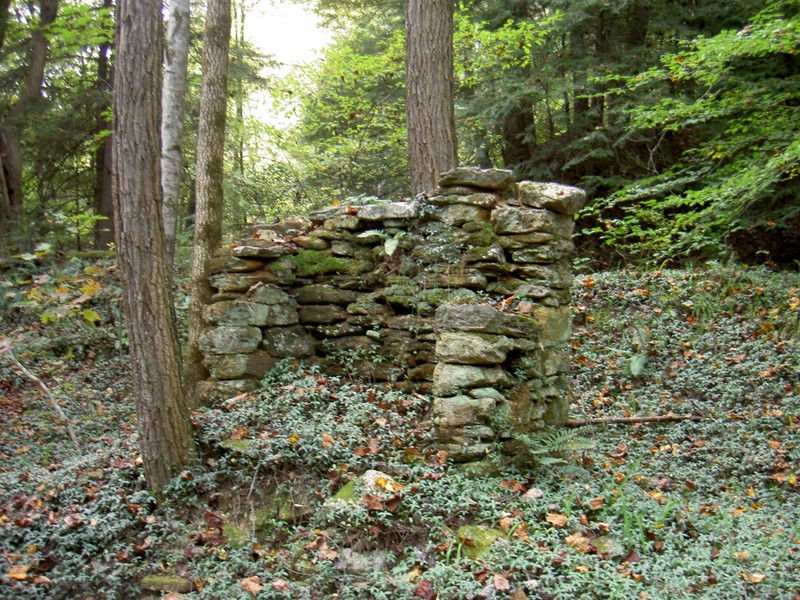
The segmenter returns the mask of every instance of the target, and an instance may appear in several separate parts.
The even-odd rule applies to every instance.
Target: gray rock
[[[477,167],[458,167],[442,174],[439,180],[439,186],[443,187],[448,186],[473,186],[478,188],[502,191],[510,189],[516,183],[512,170],[496,169],[481,169]]]
[[[472,388],[481,387],[504,387],[511,384],[511,378],[500,366],[483,367],[485,366],[461,365],[438,363],[434,371],[433,392],[435,396],[445,397],[457,395]]]
[[[259,260],[243,259],[229,255],[215,257],[211,262],[210,274],[214,275],[225,272],[238,273],[242,273],[255,271],[263,267],[263,262]]]
[[[212,328],[202,335],[199,341],[199,346],[202,353],[206,355],[213,354],[246,354],[256,350],[262,338],[261,330],[257,327],[220,326]]]
[[[499,199],[497,194],[485,192],[480,193],[472,193],[468,195],[462,195],[451,193],[444,195],[433,196],[427,199],[429,203],[440,206],[444,206],[458,204],[472,205],[487,209],[491,209]]]
[[[536,333],[535,323],[530,320],[515,314],[504,313],[488,305],[469,304],[463,305],[448,304],[439,307],[436,312],[436,327],[441,331],[462,331],[495,334],[516,337],[534,337]]]
[[[390,556],[387,550],[377,550],[366,552],[358,552],[348,548],[343,548],[339,552],[335,567],[342,572],[358,575],[366,575],[383,571],[387,568],[390,562]]]
[[[393,202],[362,206],[358,210],[358,217],[366,221],[380,221],[398,219],[412,219],[417,217],[419,213],[419,206],[417,202],[413,201],[411,202]]]
[[[201,404],[209,404],[219,402],[239,395],[243,393],[252,392],[258,389],[260,385],[260,381],[256,379],[239,379],[222,381],[210,380],[205,381],[198,383],[197,392]]]
[[[582,209],[586,201],[586,194],[581,188],[554,183],[545,183],[525,181],[518,184],[518,197],[524,203],[533,207],[547,209],[570,216]]]
[[[301,248],[313,250],[327,250],[330,246],[330,242],[317,236],[298,236],[293,239],[294,243]]]
[[[572,235],[574,224],[572,217],[544,209],[518,207],[510,206],[502,206],[492,210],[491,219],[495,233],[499,235],[512,234],[523,234],[535,232],[542,232],[557,235],[563,238],[568,238]]]
[[[516,249],[525,248],[529,246],[542,244],[550,241],[554,239],[553,234],[538,232],[514,235],[506,235],[499,237],[498,242],[503,248],[510,249]]]
[[[437,360],[444,363],[473,365],[492,364],[502,364],[505,360],[507,354],[514,346],[508,337],[493,334],[444,331],[438,335],[435,350]]]
[[[249,378],[261,379],[267,371],[275,365],[276,360],[265,351],[256,351],[248,354],[213,355],[205,357],[203,363],[209,371],[212,378],[222,380]]]
[[[309,212],[309,219],[314,223],[322,223],[327,220],[346,214],[347,206],[333,206]]]
[[[300,322],[310,324],[329,324],[345,320],[348,315],[345,309],[336,305],[306,305],[300,307],[299,312]]]
[[[298,315],[292,304],[280,305],[270,305],[239,301],[223,301],[204,307],[203,316],[208,323],[213,324],[236,326],[275,326],[290,325],[298,322]]]
[[[432,406],[433,420],[436,427],[447,427],[452,428],[473,425],[479,421],[488,419],[495,409],[496,403],[493,398],[476,398],[464,395],[444,398],[440,397],[434,398]]]
[[[433,219],[454,227],[459,227],[468,222],[477,221],[485,221],[489,219],[490,213],[488,210],[477,206],[462,204],[456,204],[445,206],[432,216]]]
[[[283,305],[295,307],[297,303],[284,291],[275,285],[265,284],[250,289],[247,296],[251,302],[268,305]]]
[[[361,222],[357,216],[348,214],[343,214],[327,220],[326,219],[323,225],[324,229],[328,231],[333,231],[342,229],[351,231],[360,229],[362,226]]]
[[[242,244],[237,246],[232,249],[232,254],[237,257],[242,258],[253,258],[270,259],[279,258],[293,253],[293,248],[283,245],[276,245],[273,241],[262,239],[251,239]]]
[[[210,285],[221,292],[245,292],[254,285],[265,282],[270,283],[276,283],[279,277],[274,273],[264,270],[245,273],[223,273],[211,276],[209,280]]]
[[[305,358],[314,354],[314,349],[315,339],[301,326],[297,325],[290,327],[285,327],[269,328],[264,330],[263,337],[260,347],[271,355],[280,358],[292,357],[295,358]]]
[[[355,292],[351,290],[343,290],[327,284],[313,284],[298,288],[294,291],[297,302],[301,304],[338,304],[345,305],[353,303],[357,300],[359,295]]]

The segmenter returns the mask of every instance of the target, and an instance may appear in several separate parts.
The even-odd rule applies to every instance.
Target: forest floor
[[[159,504],[144,490],[115,270],[112,262],[70,263],[0,272],[0,470],[0,598],[141,598],[159,588],[169,598],[514,598],[800,598],[800,274],[716,263],[680,270],[603,272],[576,278],[571,418],[594,423],[549,434],[542,442],[552,452],[533,455],[529,466],[486,465],[470,470],[451,464],[443,454],[430,450],[429,397],[381,388],[358,378],[336,379],[288,362],[266,379],[261,390],[194,413],[199,465],[176,478]],[[379,470],[375,491],[360,502],[324,503],[351,479],[371,469]],[[696,418],[663,422],[604,423],[596,420],[671,415]],[[75,434],[76,447],[52,403],[57,403]]]

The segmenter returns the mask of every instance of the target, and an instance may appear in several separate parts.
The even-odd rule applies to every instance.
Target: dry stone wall
[[[583,190],[553,183],[515,182],[511,171],[461,167],[443,175],[435,192],[402,202],[334,206],[311,213],[307,219],[295,218],[257,228],[218,257],[210,281],[216,292],[204,313],[209,328],[200,342],[211,377],[203,388],[208,402],[256,389],[262,376],[284,357],[319,363],[330,373],[387,382],[434,395],[433,418],[438,444],[457,460],[475,460],[516,435],[563,423],[567,417],[571,270],[573,215],[586,202]]]

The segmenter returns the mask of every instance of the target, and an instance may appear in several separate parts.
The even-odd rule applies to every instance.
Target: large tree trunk
[[[171,477],[190,462],[194,453],[188,411],[181,384],[179,341],[173,311],[171,286],[167,275],[161,210],[159,109],[161,82],[161,0],[120,0],[118,7],[118,43],[114,116],[114,201],[117,226],[117,246],[133,369],[140,444],[147,485],[158,493]]]
[[[413,194],[434,190],[440,174],[457,166],[458,160],[453,97],[453,50],[452,45],[454,4],[452,0],[406,0],[406,106],[411,184]]]
[[[183,151],[185,100],[187,84],[188,57],[190,41],[190,0],[171,0],[167,33],[167,43],[162,100],[162,149],[161,164],[162,168],[163,212],[165,234],[166,238],[168,267],[172,268],[177,232],[177,219],[183,161]]]
[[[95,154],[95,195],[94,200],[95,214],[105,218],[101,221],[96,221],[94,228],[94,240],[95,248],[102,250],[108,250],[115,240],[115,234],[112,183],[112,172],[113,150],[111,135],[105,135]],[[98,93],[102,95],[108,94],[110,98],[113,88],[113,72],[109,58],[112,44],[106,43],[100,49],[98,60]],[[97,134],[110,130],[113,125],[104,115],[108,111],[102,110],[98,116]],[[111,8],[113,0],[103,0],[104,8]],[[108,105],[104,101],[102,105],[105,109]]]
[[[211,261],[221,242],[222,205],[223,201],[223,168],[227,99],[227,78],[231,23],[231,0],[208,0],[204,44],[204,59],[200,101],[200,115],[197,140],[195,236],[191,280],[190,304],[188,314],[188,341],[184,371],[187,390],[194,405],[198,404],[197,383],[208,376],[199,347],[199,340],[206,327],[202,317],[202,308],[208,304],[211,294],[209,280]]]
[[[50,44],[44,30],[55,21],[58,10],[58,0],[39,0],[39,25],[34,27],[31,34],[31,52],[27,75],[18,100],[9,112],[7,128],[0,130],[0,159],[2,163],[3,175],[0,179],[5,186],[0,203],[0,239],[7,240],[17,233],[22,206],[22,170],[23,166],[20,145],[19,121],[21,116],[41,95],[45,66]],[[7,20],[8,8],[3,14]],[[5,25],[2,34],[5,35]]]

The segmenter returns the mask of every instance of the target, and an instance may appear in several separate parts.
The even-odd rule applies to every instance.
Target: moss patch
[[[331,273],[340,273],[344,272],[351,273],[358,270],[358,263],[348,259],[332,256],[323,251],[313,250],[300,250],[292,259],[296,268],[297,276],[306,277],[320,274]]]

